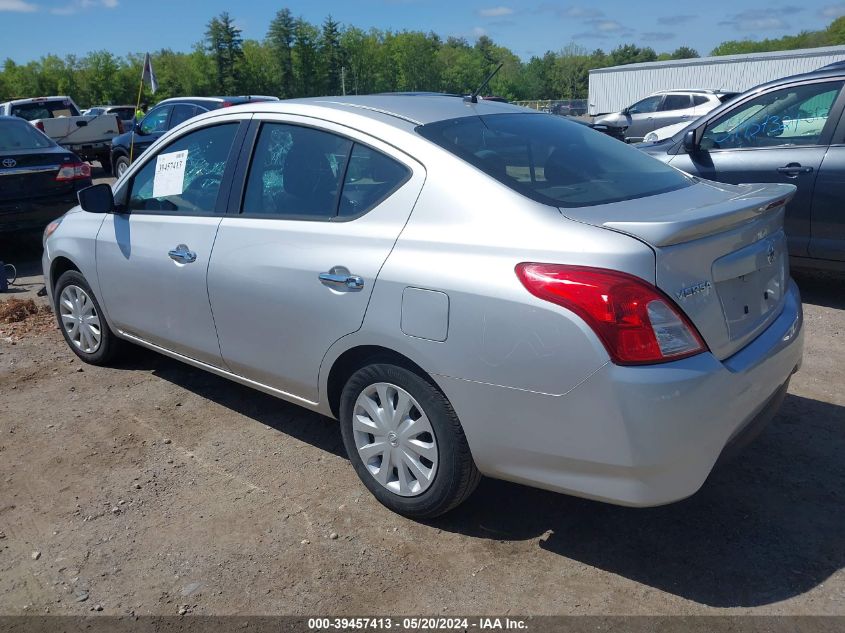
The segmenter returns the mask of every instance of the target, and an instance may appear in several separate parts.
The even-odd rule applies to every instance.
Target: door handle
[[[364,281],[362,277],[356,275],[346,274],[340,274],[328,272],[319,274],[319,280],[323,283],[330,286],[339,287],[345,290],[354,291],[361,291],[364,287]]]
[[[791,164],[777,168],[777,172],[784,174],[788,176],[796,176],[800,174],[813,172],[813,167],[809,166],[804,167],[798,163],[789,163]]]
[[[173,260],[178,263],[186,264],[195,262],[197,259],[197,254],[189,249],[185,244],[179,244],[176,249],[168,251],[168,256]]]

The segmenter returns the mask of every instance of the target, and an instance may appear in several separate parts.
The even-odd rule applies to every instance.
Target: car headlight
[[[649,132],[644,138],[643,141],[646,142],[656,142],[659,140],[657,134],[653,132]]]
[[[61,223],[64,216],[61,216],[47,225],[44,231],[42,241],[42,245],[46,245],[46,240],[54,233]]]

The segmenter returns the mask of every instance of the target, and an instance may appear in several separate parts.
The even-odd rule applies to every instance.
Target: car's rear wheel
[[[350,377],[341,395],[340,412],[341,431],[347,452],[358,475],[369,490],[383,505],[396,512],[412,518],[431,518],[447,512],[461,503],[473,492],[480,478],[458,418],[447,399],[432,383],[408,369],[391,364],[380,364],[366,366]]]
[[[125,156],[118,156],[114,161],[114,175],[118,178],[122,177],[124,173],[129,169],[130,163],[129,158]]]
[[[71,350],[84,362],[96,365],[103,365],[113,361],[122,348],[121,342],[113,333],[106,322],[99,304],[89,285],[81,273],[71,270],[62,274],[56,282],[54,296],[57,320],[62,334]]]

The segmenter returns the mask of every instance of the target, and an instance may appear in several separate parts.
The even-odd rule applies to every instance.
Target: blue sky
[[[328,13],[342,23],[364,28],[432,30],[444,36],[457,35],[474,41],[478,35],[487,34],[525,59],[548,50],[558,50],[573,41],[590,49],[599,47],[609,50],[620,43],[631,41],[668,52],[682,45],[690,45],[705,54],[723,40],[772,37],[825,27],[834,18],[845,15],[845,1],[805,0],[802,5],[788,3],[793,0],[768,4],[763,0],[713,0],[706,2],[651,0],[613,0],[605,2],[551,2],[544,0],[492,0],[488,1],[422,0],[315,0],[293,2],[193,0],[0,0],[0,58],[10,57],[22,63],[49,53],[82,55],[91,50],[106,49],[118,54],[151,51],[166,47],[185,51],[201,38],[208,19],[227,9],[248,38],[263,39],[270,19],[283,5],[314,23],[320,23]]]

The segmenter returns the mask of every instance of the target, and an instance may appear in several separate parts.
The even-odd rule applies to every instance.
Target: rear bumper
[[[775,414],[792,374],[800,367],[803,353],[803,316],[798,288],[791,280],[784,309],[776,321],[741,351],[722,362],[709,353],[662,365],[629,367],[607,363],[567,394],[555,396],[438,376],[438,381],[459,415],[477,465],[483,474],[547,489],[629,506],[654,506],[676,501],[695,493],[705,481],[717,459],[732,439],[738,442],[744,431],[765,423]]]
[[[76,191],[72,193],[56,197],[10,202],[0,202],[0,233],[20,232],[44,229],[48,223],[62,215],[77,204]]]

